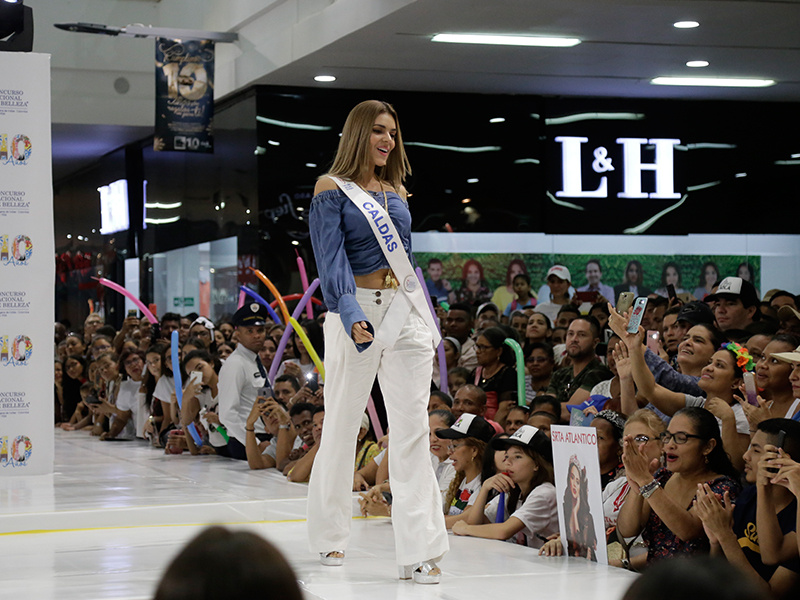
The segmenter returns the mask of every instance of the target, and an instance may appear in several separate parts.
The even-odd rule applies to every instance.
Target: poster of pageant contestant
[[[597,429],[590,427],[552,426],[552,437],[556,494],[559,507],[559,524],[564,555],[582,558],[608,565],[597,439]]]

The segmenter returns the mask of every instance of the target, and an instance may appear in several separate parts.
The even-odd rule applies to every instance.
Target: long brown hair
[[[369,141],[375,121],[379,115],[387,113],[394,119],[396,128],[395,147],[389,155],[386,165],[382,167],[375,167],[374,175],[381,181],[387,182],[399,192],[407,175],[411,174],[411,168],[404,149],[399,122],[396,111],[389,103],[376,100],[367,100],[357,105],[352,109],[345,122],[334,162],[328,174],[352,181],[369,181],[372,175],[368,169],[370,152]]]
[[[474,437],[467,437],[462,439],[466,445],[476,450],[476,454],[473,462],[481,471],[484,453],[488,444]],[[459,488],[465,477],[465,471],[457,471],[456,475],[450,484],[444,504],[446,515],[457,493]]]
[[[552,464],[542,455],[528,446],[519,446],[525,455],[531,458],[538,467],[531,481],[531,491],[543,483],[554,483],[554,472]],[[507,515],[509,515],[515,510],[520,497],[521,491],[517,484],[509,493],[507,499]],[[523,502],[526,498],[521,498]]]

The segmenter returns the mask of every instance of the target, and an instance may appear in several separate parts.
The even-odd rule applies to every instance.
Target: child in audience
[[[472,508],[463,520],[453,525],[453,532],[458,535],[504,540],[536,548],[541,547],[544,539],[558,531],[557,503],[553,478],[551,442],[544,433],[526,424],[508,438],[499,438],[492,441],[493,449],[505,449],[504,472],[496,474],[483,483]],[[502,493],[489,502],[488,498],[492,489]]]

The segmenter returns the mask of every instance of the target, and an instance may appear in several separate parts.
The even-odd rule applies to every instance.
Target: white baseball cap
[[[554,275],[560,279],[565,280],[571,283],[571,276],[570,272],[566,266],[560,265],[554,265],[548,270],[547,274],[546,279],[553,275]]]

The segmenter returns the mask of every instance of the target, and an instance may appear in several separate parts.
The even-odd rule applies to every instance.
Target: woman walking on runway
[[[322,565],[335,566],[343,564],[352,514],[352,474],[342,466],[353,464],[359,427],[376,374],[385,400],[390,432],[389,471],[393,496],[392,512],[397,560],[401,579],[413,578],[416,583],[438,583],[442,574],[435,563],[449,550],[440,497],[429,453],[427,408],[434,350],[440,338],[411,262],[410,233],[411,220],[403,181],[410,171],[394,107],[384,102],[370,100],[357,105],[347,117],[331,171],[317,182],[309,216],[311,238],[328,313],[324,324],[326,365],[325,398],[326,413],[320,447],[311,475],[308,499],[308,525],[311,551],[319,552]]]

